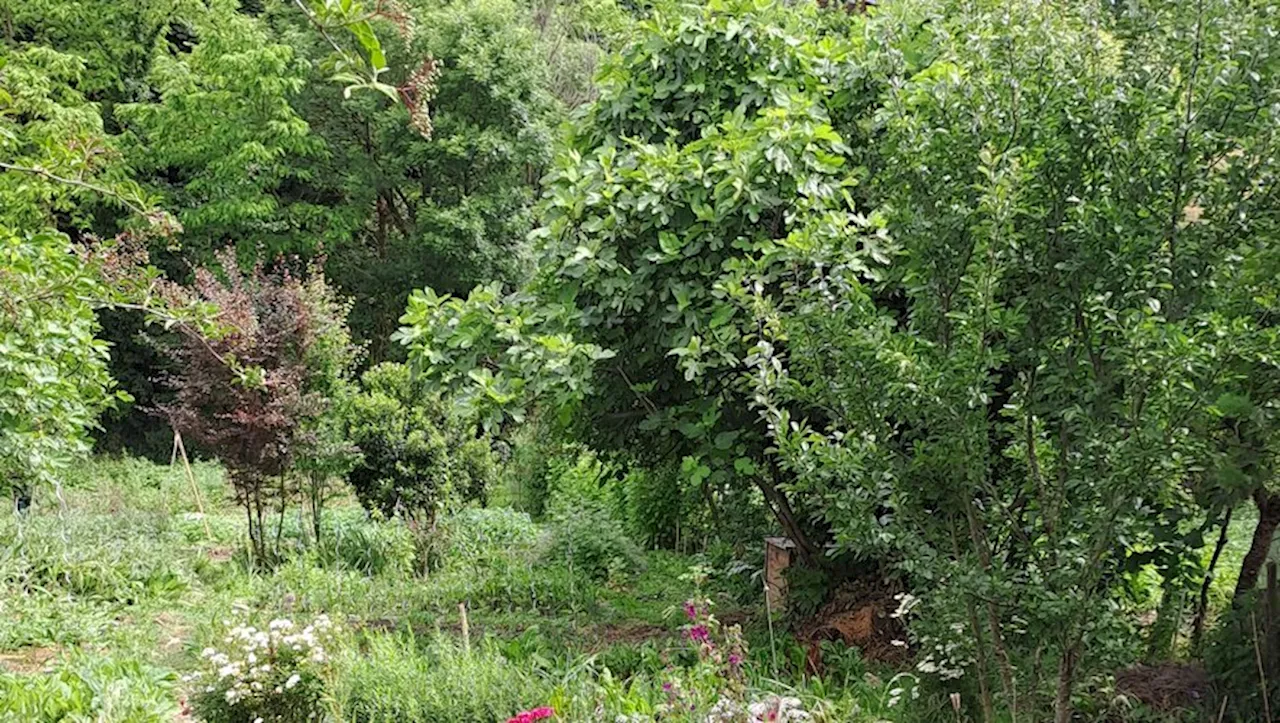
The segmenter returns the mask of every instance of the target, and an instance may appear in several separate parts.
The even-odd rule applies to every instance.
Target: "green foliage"
[[[139,723],[162,723],[174,720],[179,708],[172,695],[175,686],[172,674],[133,660],[118,660],[110,657],[96,658],[86,655],[79,655],[58,665],[52,672],[26,676],[0,671],[0,721],[18,723],[84,720]]]
[[[440,522],[441,545],[439,556],[450,565],[484,567],[493,566],[495,558],[533,551],[540,537],[540,531],[527,514],[501,509],[466,508]]]
[[[349,474],[349,482],[363,505],[388,517],[399,513],[429,525],[440,510],[471,500],[482,499],[495,472],[488,440],[476,435],[474,427],[450,416],[449,410],[402,364],[385,363],[368,370],[361,379],[361,391],[348,401],[342,413],[348,440],[359,448],[361,458]]]
[[[657,4],[633,44],[600,72],[600,96],[579,122],[551,174],[537,271],[527,286],[503,298],[496,286],[477,288],[467,300],[424,292],[411,299],[400,336],[424,370],[490,419],[519,421],[539,401],[567,416],[578,438],[630,450],[648,461],[674,458],[711,509],[760,505],[747,483],[755,482],[804,555],[892,565],[920,597],[911,623],[923,673],[966,680],[966,699],[989,721],[1002,705],[1069,719],[1074,685],[1132,659],[1140,646],[1129,617],[1134,576],[1156,569],[1168,600],[1195,580],[1206,528],[1272,469],[1272,428],[1265,416],[1239,421],[1274,392],[1273,277],[1274,205],[1254,200],[1275,178],[1275,9],[1159,3],[1130,8],[993,3],[898,3],[865,16],[759,3],[718,2],[698,7]]]
[[[1269,346],[1271,331],[1255,327],[1255,312],[1230,312],[1238,270],[1274,233],[1272,214],[1248,211],[1251,185],[1275,172],[1270,163],[1234,171],[1215,164],[1219,154],[1274,143],[1241,107],[1270,101],[1280,45],[1261,39],[1274,10],[1240,14],[1218,5],[1194,9],[1171,5],[1110,15],[1087,5],[1068,13],[1031,4],[937,8],[930,31],[910,40],[912,54],[871,54],[887,75],[867,198],[882,208],[894,255],[868,268],[866,256],[838,243],[809,257],[814,263],[783,303],[762,302],[757,314],[766,332],[754,363],[780,459],[831,526],[837,550],[894,560],[921,602],[912,612],[912,636],[925,652],[916,668],[942,678],[984,679],[1001,706],[1054,709],[1055,721],[1069,719],[1076,682],[1131,660],[1140,646],[1130,618],[1131,581],[1150,563],[1160,571],[1167,601],[1176,601],[1185,579],[1196,580],[1206,520],[1196,500],[1222,496],[1205,471],[1222,463],[1210,408],[1221,392],[1245,383],[1255,341]],[[890,43],[932,6],[894,8],[870,26],[871,37]],[[1059,671],[1051,685],[1038,686],[1024,671],[1044,654]]]
[[[639,552],[627,534],[626,508],[615,466],[603,462],[590,452],[582,451],[575,456],[564,455],[552,461],[548,469],[548,485],[550,489],[548,511],[551,532],[550,545],[547,554],[596,579],[601,580],[634,570],[640,563]]]
[[[115,112],[127,131],[129,158],[139,175],[157,179],[152,185],[162,194],[164,206],[175,209],[184,229],[183,242],[198,261],[206,261],[229,240],[236,242],[243,257],[266,260],[279,253],[313,250],[325,244],[329,218],[324,206],[304,198],[281,197],[283,189],[305,183],[310,175],[303,161],[317,156],[324,148],[291,104],[305,85],[306,65],[289,46],[272,41],[266,28],[252,18],[236,13],[216,10],[203,14],[192,27],[199,40],[188,53],[157,56],[146,80],[157,89],[158,98],[116,107]]]
[[[0,232],[0,329],[0,476],[21,487],[34,481],[45,482],[89,448],[87,434],[102,409],[125,396],[116,391],[107,370],[107,347],[95,337],[97,326],[90,299],[103,294],[100,280],[88,269],[64,236],[49,234],[23,236]]]
[[[413,533],[404,525],[394,522],[379,522],[370,519],[364,509],[354,504],[322,510],[323,535],[317,540],[313,536],[313,520],[303,522],[291,515],[283,524],[282,537],[288,547],[282,554],[286,557],[291,557],[327,568],[337,568],[367,575],[410,575],[415,569],[418,553]]]
[[[559,85],[584,86],[583,71],[555,71],[561,53],[595,49],[576,20],[577,6],[535,12],[528,4],[506,0],[472,0],[460,3],[412,2],[398,4],[389,20],[398,32],[380,33],[392,66],[429,60],[432,77],[430,139],[403,130],[407,122],[418,123],[412,111],[365,94],[342,99],[325,87],[308,84],[295,105],[324,145],[324,155],[302,164],[307,178],[300,195],[283,188],[282,196],[312,198],[329,208],[323,221],[329,272],[356,301],[352,323],[359,337],[370,342],[371,359],[378,362],[400,355],[388,342],[409,290],[427,285],[454,294],[488,280],[515,280],[527,263],[526,236],[535,225],[530,209],[549,159],[554,129],[566,112],[552,93]],[[282,11],[268,20],[301,56],[314,60],[330,54],[331,48],[306,27],[298,27],[296,13]],[[425,66],[407,76],[394,66],[383,80],[408,84],[421,75]],[[593,17],[611,17],[612,2],[601,2],[582,9]]]
[[[631,572],[642,564],[638,549],[626,534],[621,523],[604,504],[597,500],[587,498],[553,501],[550,509],[551,545],[546,554],[553,560],[565,560],[572,569],[579,570],[598,580],[608,579]]]
[[[812,7],[730,2],[699,7],[661,3],[640,27],[642,37],[600,71],[600,96],[574,131],[551,171],[537,273],[528,288],[503,299],[494,287],[478,288],[465,300],[438,297],[430,291],[412,297],[400,337],[426,369],[493,420],[509,413],[517,423],[534,401],[565,412],[581,402],[577,431],[582,438],[633,453],[648,463],[692,458],[698,497],[740,509],[760,509],[749,485],[765,481],[764,429],[749,406],[751,393],[741,372],[757,322],[741,306],[751,283],[774,291],[789,268],[782,249],[814,249],[829,239],[857,238],[867,256],[876,256],[880,244],[853,207],[849,191],[856,182],[850,121],[868,102],[844,24],[825,22]],[[786,505],[768,485],[773,505]]]

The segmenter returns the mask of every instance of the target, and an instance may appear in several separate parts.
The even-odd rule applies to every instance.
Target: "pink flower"
[[[687,601],[684,606],[684,609],[688,618],[691,620],[695,620],[697,617],[697,610],[696,605],[691,601]]]
[[[541,707],[518,713],[517,715],[507,720],[507,723],[532,723],[539,720],[550,718],[554,716],[554,709],[547,706]]]
[[[689,629],[687,635],[692,642],[699,643],[703,643],[709,641],[709,631],[705,625],[696,625]]]

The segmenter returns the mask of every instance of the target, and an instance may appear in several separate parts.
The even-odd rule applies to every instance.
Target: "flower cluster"
[[[715,666],[724,677],[731,681],[741,681],[742,677],[741,667],[745,657],[745,645],[739,627],[722,628],[719,622],[710,612],[710,599],[691,599],[684,604],[683,609],[688,622],[684,629],[686,638],[697,647],[700,659]],[[718,645],[715,639],[716,634],[723,638]]]
[[[554,716],[554,709],[550,707],[544,706],[521,712],[507,720],[507,723],[533,723],[533,721],[541,720],[550,718]]]
[[[281,618],[270,622],[265,630],[242,624],[231,628],[224,637],[225,651],[207,647],[200,655],[205,669],[184,677],[184,682],[197,686],[196,707],[205,717],[214,718],[214,711],[240,711],[238,718],[260,722],[311,719],[319,715],[318,704],[322,688],[321,674],[328,663],[335,631],[329,618],[322,614],[300,629],[293,621]],[[306,711],[306,716],[298,716],[299,711]]]
[[[800,700],[793,697],[771,696],[768,700],[749,703],[748,710],[750,723],[761,723],[770,722],[785,723],[811,720],[812,716],[804,710]]]
[[[796,697],[771,695],[764,699],[753,701],[744,705],[729,697],[721,697],[712,708],[705,723],[725,723],[743,721],[750,723],[796,723],[813,720],[812,715],[805,710],[800,700]]]
[[[966,669],[973,663],[965,642],[969,639],[963,622],[953,622],[940,636],[922,633],[915,636],[916,648],[921,652],[916,664],[916,669],[920,674],[936,676],[945,682],[963,677]],[[921,599],[909,593],[900,593],[894,597],[898,602],[898,607],[890,616],[902,621],[915,614],[917,609],[922,603]],[[892,640],[892,644],[899,647],[908,647],[907,640]],[[941,617],[935,613],[934,617]]]

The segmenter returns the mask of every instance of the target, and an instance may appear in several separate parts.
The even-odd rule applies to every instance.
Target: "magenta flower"
[[[532,723],[539,720],[550,718],[554,716],[554,710],[550,707],[545,706],[518,713],[516,716],[508,719],[507,723]]]
[[[687,634],[691,641],[697,643],[704,643],[709,641],[709,631],[705,625],[696,625],[689,629]]]
[[[695,620],[697,617],[697,606],[691,601],[689,601],[684,604],[684,609],[688,618],[691,620]]]

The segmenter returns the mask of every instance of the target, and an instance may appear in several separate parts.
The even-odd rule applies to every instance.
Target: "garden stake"
[[[762,578],[765,596],[766,608],[766,614],[770,638],[772,667],[772,671],[774,678],[778,678],[778,671],[776,651],[776,644],[769,595],[769,587],[767,581]]]
[[[174,458],[180,453],[184,465],[185,473],[191,487],[194,498],[203,523],[207,538],[210,542],[214,540],[202,500],[200,492],[189,463],[189,459],[179,432],[175,428],[174,435],[174,450],[171,460],[171,467],[174,462]]]
[[[1252,611],[1250,614],[1252,628],[1254,636],[1254,648],[1256,661],[1260,677],[1262,698],[1267,723],[1272,723],[1272,719],[1269,704],[1269,699],[1266,676],[1258,638],[1258,629],[1256,623],[1256,614]]]
[[[464,646],[464,651],[468,654],[470,653],[469,634],[469,626],[465,602],[460,602],[459,606],[462,634]]]

